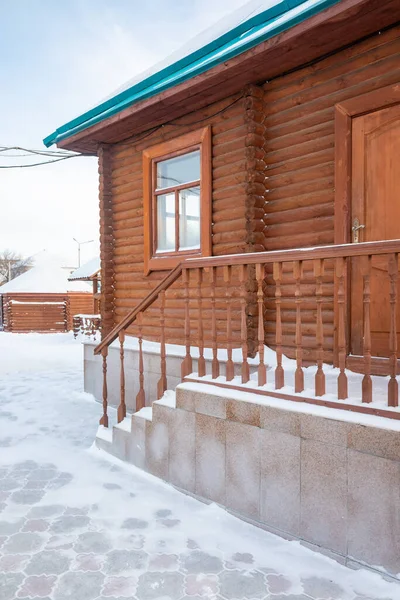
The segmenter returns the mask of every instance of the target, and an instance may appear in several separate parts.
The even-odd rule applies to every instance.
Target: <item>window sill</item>
[[[150,258],[144,265],[144,274],[147,275],[153,271],[167,271],[172,269],[178,265],[178,264],[186,259],[193,258],[198,258],[206,255],[200,251],[198,252],[192,252],[185,254],[185,253],[174,255],[154,257]]]

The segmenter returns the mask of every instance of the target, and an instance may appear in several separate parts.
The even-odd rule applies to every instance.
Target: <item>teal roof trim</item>
[[[107,119],[139,101],[154,96],[214,67],[221,63],[233,58],[283,31],[287,30],[317,13],[339,2],[341,0],[283,0],[277,4],[249,19],[208,44],[160,71],[148,77],[62,126],[43,140],[47,147]],[[286,14],[297,8],[290,14]]]

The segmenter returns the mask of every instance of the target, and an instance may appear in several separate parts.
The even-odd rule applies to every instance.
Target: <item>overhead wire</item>
[[[55,157],[54,160],[45,161],[38,163],[14,165],[0,165],[0,169],[25,168],[40,166],[57,162],[71,158],[79,157],[88,155],[77,153],[73,153],[61,150],[36,150],[15,146],[0,146],[0,153],[11,151],[20,151],[26,153],[15,155],[2,155],[6,158],[12,158],[27,157],[32,154],[49,157]],[[131,136],[128,137],[118,143],[121,146],[139,143],[157,131],[166,127],[187,127],[193,125],[199,124],[223,113],[237,103],[244,97],[241,93],[237,98],[217,111],[211,114],[201,118],[187,122],[179,123],[171,121],[154,127],[146,132],[142,135],[137,137]],[[114,144],[105,144],[109,146]]]
[[[35,163],[20,165],[0,165],[0,169],[24,168],[27,168],[45,165],[58,162],[72,158],[76,157],[74,156],[64,156],[66,157],[61,157],[53,160],[41,162],[39,163]],[[77,155],[75,156],[79,156],[81,155]]]
[[[121,140],[118,144],[120,146],[125,146],[138,143],[150,136],[152,134],[166,127],[186,127],[194,125],[199,124],[223,113],[243,99],[244,96],[242,92],[238,97],[220,109],[211,114],[205,116],[198,119],[182,123],[170,121],[154,127],[146,132],[141,136],[136,137],[131,135]],[[112,144],[104,144],[107,145],[114,145]]]
[[[0,165],[0,169],[29,168],[50,164],[77,157],[84,156],[84,155],[61,150],[42,150],[32,149],[16,146],[0,146],[0,151],[2,158],[25,158],[35,156],[40,156],[52,158],[51,160],[27,164]],[[11,151],[18,151],[18,154],[4,154]]]

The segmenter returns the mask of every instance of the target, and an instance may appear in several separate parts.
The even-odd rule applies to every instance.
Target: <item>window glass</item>
[[[162,161],[157,162],[157,189],[161,189],[178,186],[185,183],[189,183],[200,179],[200,151],[198,150],[186,154]]]
[[[157,196],[157,239],[156,252],[175,251],[175,196],[174,192],[169,194],[164,194]]]
[[[190,250],[200,248],[200,186],[182,190],[179,193],[179,250]]]

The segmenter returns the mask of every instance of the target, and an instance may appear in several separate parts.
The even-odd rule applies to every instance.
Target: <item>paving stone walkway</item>
[[[121,600],[125,598],[140,600],[262,600],[395,600],[400,598],[400,586],[387,582],[374,573],[350,570],[293,542],[287,542],[238,520],[213,505],[207,506],[136,470],[109,460],[101,451],[89,450],[94,438],[100,406],[82,391],[79,345],[75,354],[70,350],[59,366],[45,371],[42,360],[35,370],[19,363],[17,371],[2,375],[0,383],[0,600]]]

